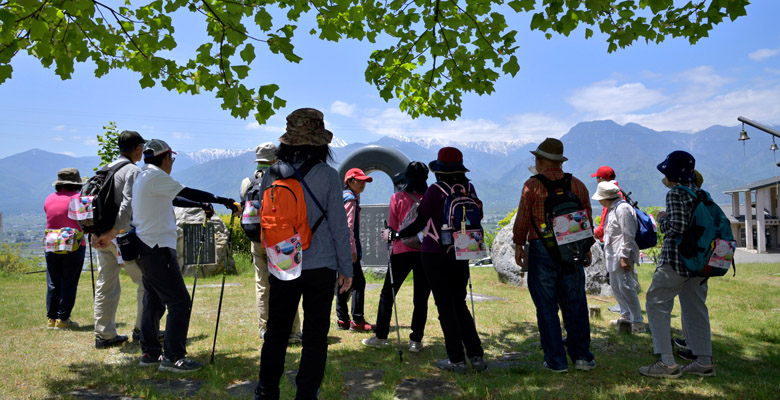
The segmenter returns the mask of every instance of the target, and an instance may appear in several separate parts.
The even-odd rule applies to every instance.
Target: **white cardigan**
[[[620,199],[617,199],[609,205],[604,228],[604,252],[607,271],[612,272],[621,268],[620,263],[621,256],[630,260],[632,266],[639,263],[639,250],[635,237],[638,228],[638,224],[636,218],[636,214],[632,206]]]

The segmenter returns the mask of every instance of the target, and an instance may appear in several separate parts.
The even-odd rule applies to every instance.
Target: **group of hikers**
[[[201,208],[209,219],[214,213],[213,204],[221,204],[240,219],[250,241],[256,277],[256,302],[262,348],[256,399],[278,399],[287,346],[303,342],[296,381],[296,399],[317,399],[325,371],[332,304],[336,297],[336,328],[374,334],[361,343],[379,348],[387,346],[395,295],[410,272],[414,272],[413,310],[408,350],[422,352],[429,295],[433,294],[448,357],[435,362],[436,367],[455,372],[488,369],[479,335],[465,299],[469,275],[468,257],[485,249],[481,236],[482,203],[468,177],[461,150],[444,146],[430,164],[414,161],[393,178],[396,189],[390,200],[388,225],[381,235],[392,246],[388,271],[380,295],[375,326],[366,321],[364,306],[366,283],[361,265],[360,196],[372,178],[357,168],[350,169],[342,179],[328,161],[334,161],[329,147],[333,134],[325,128],[322,112],[307,107],[288,114],[286,130],[277,144],[267,142],[256,147],[256,171],[241,183],[240,202],[181,185],[170,176],[177,152],[160,139],[144,140],[138,132],[124,131],[117,138],[121,156],[96,174],[104,180],[83,182],[76,168],[61,169],[44,207],[47,218],[47,328],[67,329],[79,326],[70,319],[84,257],[84,233],[90,233],[92,247],[97,248],[98,273],[94,312],[95,349],[123,344],[129,337],[117,333],[115,319],[120,293],[119,272],[123,267],[136,285],[138,310],[132,334],[133,341],[140,341],[142,353],[139,366],[184,373],[202,368],[202,363],[186,357],[185,343],[192,305],[176,255],[177,232],[173,206]],[[523,185],[513,229],[516,264],[526,272],[529,291],[535,306],[545,369],[556,373],[569,372],[569,357],[575,369],[589,371],[597,365],[590,348],[590,330],[584,269],[590,265],[592,244],[600,239],[620,316],[613,324],[630,324],[633,333],[645,332],[634,267],[639,263],[640,250],[637,244],[637,212],[618,185],[614,171],[605,165],[594,174],[599,186],[592,198],[604,207],[600,224],[594,229],[589,193],[582,181],[563,171],[564,149],[561,141],[548,137],[534,151],[533,175]],[[656,216],[658,228],[666,237],[646,299],[647,315],[657,361],[638,370],[645,376],[674,378],[686,373],[704,376],[715,375],[707,301],[707,276],[688,269],[678,248],[680,238],[685,234],[702,194],[693,156],[685,151],[673,151],[657,167],[667,188],[666,209]],[[676,363],[670,329],[671,312],[677,295],[680,300],[684,338],[676,340],[693,362],[683,366]],[[97,215],[112,207],[97,205],[100,195],[85,196],[85,186],[102,183],[110,193],[115,215],[98,230]],[[160,331],[160,320],[167,309],[165,331]],[[426,184],[431,171],[437,183]],[[567,333],[563,337],[559,310]],[[143,159],[143,169],[134,164]]]

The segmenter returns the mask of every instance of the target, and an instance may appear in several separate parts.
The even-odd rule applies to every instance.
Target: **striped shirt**
[[[666,200],[666,210],[667,214],[659,218],[657,222],[660,232],[664,234],[663,246],[657,264],[659,267],[664,264],[670,264],[673,270],[683,277],[694,277],[695,275],[685,267],[679,256],[679,252],[675,240],[682,237],[689,224],[692,217],[696,201],[697,200],[678,186],[684,185],[694,190],[698,190],[698,187],[693,183],[688,184],[679,184],[674,187],[667,193]]]
[[[548,192],[540,180],[532,177],[527,180],[524,184],[513,229],[514,238],[513,239],[517,246],[523,246],[528,241],[539,238],[532,224],[531,217],[538,230],[540,224],[545,221],[544,204]],[[571,190],[578,199],[587,213],[592,227],[592,209],[590,203],[590,197],[587,189],[583,183],[575,177],[571,178]],[[564,178],[564,173],[560,167],[550,167],[539,172],[551,180],[558,180]]]

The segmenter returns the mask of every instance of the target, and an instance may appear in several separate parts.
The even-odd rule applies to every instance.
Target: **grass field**
[[[705,378],[686,376],[673,381],[641,377],[636,368],[654,361],[650,334],[631,336],[618,334],[609,326],[611,298],[589,297],[589,304],[601,306],[604,319],[591,321],[593,353],[599,366],[594,371],[555,375],[539,368],[543,359],[535,319],[535,310],[527,290],[498,283],[495,271],[489,268],[472,269],[474,292],[507,299],[476,303],[476,321],[488,361],[496,360],[505,353],[514,352],[520,354],[520,367],[492,368],[481,374],[456,375],[436,369],[431,362],[446,355],[432,297],[423,353],[411,354],[404,348],[404,364],[400,364],[395,348],[395,333],[391,331],[392,347],[384,349],[366,348],[359,341],[369,335],[335,330],[335,311],[329,335],[328,365],[322,386],[321,399],[338,399],[346,396],[342,375],[348,371],[384,369],[383,385],[371,393],[371,399],[393,399],[394,388],[404,379],[438,377],[456,386],[461,399],[636,398],[709,398],[780,399],[780,266],[767,264],[740,265],[737,276],[711,279],[708,302],[710,310],[717,377]],[[45,275],[0,275],[0,351],[4,355],[0,360],[0,398],[52,398],[80,387],[150,399],[178,398],[176,394],[158,389],[151,380],[177,380],[179,376],[137,367],[141,347],[133,343],[107,350],[95,350],[92,332],[92,293],[89,273],[82,274],[73,319],[83,325],[78,331],[50,331],[45,329]],[[190,376],[202,382],[194,399],[225,399],[225,388],[232,383],[257,379],[260,346],[254,302],[253,274],[247,258],[239,256],[239,276],[228,276],[228,282],[242,285],[225,288],[215,363]],[[220,283],[220,278],[199,279],[188,344],[189,356],[207,364],[211,349],[220,288],[205,286]],[[128,334],[132,328],[135,295],[130,278],[122,273],[123,295],[117,317],[120,333]],[[402,340],[407,343],[411,316],[411,277],[398,296]],[[366,292],[367,320],[374,322],[379,293],[378,288]],[[287,370],[297,369],[301,347],[288,348]],[[638,273],[643,287],[648,288],[654,267],[646,265]],[[293,387],[282,378],[282,398],[294,398]],[[675,335],[679,335],[679,306],[675,307],[672,323]]]

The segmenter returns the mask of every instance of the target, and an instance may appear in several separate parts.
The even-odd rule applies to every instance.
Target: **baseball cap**
[[[276,159],[276,155],[277,147],[271,142],[267,142],[257,146],[255,150],[256,158],[255,162],[266,163],[272,162]]]
[[[145,143],[143,152],[145,157],[155,157],[169,152],[175,155],[178,154],[171,150],[170,146],[164,141],[159,139],[151,139]]]
[[[615,171],[610,167],[608,166],[602,166],[600,167],[599,167],[596,173],[591,174],[591,177],[599,177],[603,179],[610,180],[614,180],[616,177]]]
[[[373,178],[369,176],[365,175],[365,174],[361,169],[357,168],[349,169],[345,175],[344,181],[345,185],[350,179],[355,179],[364,181],[368,182],[372,182]]]

